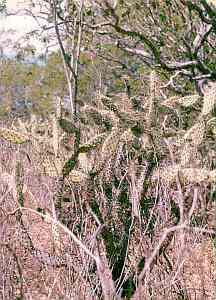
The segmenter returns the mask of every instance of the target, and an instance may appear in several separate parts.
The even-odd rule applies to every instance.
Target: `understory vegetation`
[[[204,1],[192,1],[131,1],[100,1],[86,2],[68,1],[67,11],[62,10],[62,1],[51,1],[49,16],[53,25],[60,50],[52,53],[41,63],[26,63],[25,55],[14,59],[1,58],[2,87],[0,141],[0,219],[1,244],[0,263],[0,291],[2,299],[65,299],[134,299],[214,299],[215,285],[215,252],[216,151],[215,144],[216,134],[215,40],[215,10],[212,2]],[[145,21],[140,19],[143,12]]]

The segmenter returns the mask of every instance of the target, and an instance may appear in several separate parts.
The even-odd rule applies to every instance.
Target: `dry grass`
[[[78,129],[73,125],[64,131],[54,117],[43,126],[39,126],[34,118],[26,124],[22,121],[18,122],[16,134],[9,128],[5,131],[1,131],[0,154],[1,181],[0,188],[0,231],[1,235],[0,274],[1,299],[135,299],[213,299],[214,285],[214,256],[212,243],[215,228],[214,219],[215,168],[213,165],[215,152],[210,139],[207,135],[206,121],[201,116],[187,129],[175,128],[175,135],[170,137],[164,136],[164,131],[170,131],[169,114],[165,126],[158,125],[156,119],[160,108],[155,99],[155,86],[156,76],[152,73],[148,111],[147,116],[136,112],[131,113],[133,107],[129,105],[130,99],[126,98],[128,113],[122,103],[118,101],[119,94],[111,105],[114,110],[110,114],[111,129],[103,129],[104,116],[109,116],[110,110],[104,106],[100,96],[102,109],[93,108],[103,118],[93,126],[80,124],[81,137],[77,147]],[[28,135],[31,142],[13,144],[20,134]],[[196,94],[192,99],[177,99],[181,103],[194,104],[197,100]],[[77,160],[64,179],[65,170],[70,160]],[[83,107],[84,118],[88,117],[89,109]],[[23,174],[17,175],[18,165],[23,167]],[[148,127],[137,129],[137,123]],[[161,116],[157,121],[162,122],[165,116]]]

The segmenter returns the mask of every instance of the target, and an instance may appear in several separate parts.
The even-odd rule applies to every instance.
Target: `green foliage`
[[[25,57],[20,60],[4,59],[1,68],[2,75],[1,80],[2,92],[1,96],[3,100],[3,104],[8,107],[7,111],[10,112],[16,101],[23,101],[31,103],[28,113],[32,112],[46,117],[54,109],[53,102],[54,95],[58,94],[60,96],[67,95],[66,84],[61,58],[59,53],[55,53],[50,54],[46,62],[42,64],[40,63],[30,63],[25,61]],[[30,47],[27,51],[33,51]]]
[[[180,211],[178,205],[174,202],[176,201],[171,201],[171,211],[173,216],[174,216],[176,221],[175,221],[176,223],[177,225],[180,219]]]
[[[79,147],[79,153],[83,153],[88,152],[96,148],[103,143],[104,140],[106,139],[107,135],[106,133],[101,133],[103,134],[100,134],[95,137],[94,137],[88,142],[84,144],[81,144]]]
[[[6,6],[7,2],[7,0],[1,0],[0,3],[0,14],[5,12],[7,8],[7,4]]]
[[[72,124],[74,123],[65,119],[60,119],[59,122],[60,127],[67,133],[69,134],[73,134],[78,132],[78,127],[77,129],[76,125]]]
[[[90,203],[92,211],[93,211],[99,220],[100,220],[101,224],[104,224],[102,213],[101,213],[99,204],[98,203],[96,200],[97,199],[92,198],[94,199],[91,199]]]
[[[63,168],[62,172],[63,176],[68,176],[71,171],[75,166],[77,161],[74,159],[70,159],[66,161]]]
[[[129,235],[129,230],[131,223],[131,215],[127,214],[123,216],[125,217],[120,217],[124,223],[124,231],[119,233],[117,228],[115,224],[111,220],[111,225],[104,230],[102,234],[102,236],[106,246],[107,255],[113,266],[112,271],[113,279],[116,280],[120,277],[124,264],[125,258],[127,251],[127,247]]]
[[[121,191],[118,197],[118,200],[122,208],[122,209],[127,210],[125,209],[131,208],[131,204],[129,200],[128,191],[128,184],[126,180],[124,180],[121,184]]]
[[[140,203],[141,208],[141,212],[142,216],[143,217],[145,221],[149,221],[147,230],[147,234],[151,237],[153,236],[154,232],[155,225],[157,221],[156,217],[154,215],[150,217],[151,210],[155,202],[154,199],[150,198],[143,198]]]
[[[146,260],[144,256],[139,262],[138,266],[138,270],[140,273],[143,269],[145,265],[145,260]]]
[[[9,114],[10,110],[10,105],[9,105],[6,103],[2,103],[0,106],[0,115],[1,119],[5,117]]]
[[[112,182],[111,182],[107,184],[104,184],[103,186],[104,192],[108,200],[109,203],[111,201],[113,196],[112,193]]]
[[[71,55],[67,53],[66,52],[64,58],[66,62],[66,63],[70,65],[71,63]]]
[[[137,137],[140,137],[144,132],[143,124],[137,123],[136,125],[131,128],[132,133]]]
[[[125,297],[122,299],[131,299],[131,298],[133,295],[136,289],[136,287],[134,281],[132,277],[129,277],[124,283],[122,287],[122,297]]]

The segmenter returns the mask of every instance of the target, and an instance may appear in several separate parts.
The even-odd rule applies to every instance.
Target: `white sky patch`
[[[23,0],[7,0],[7,9],[11,11],[12,10],[16,10],[21,8],[25,8],[27,5],[29,1]]]
[[[19,46],[24,47],[28,45],[33,45],[36,49],[36,54],[41,54],[44,50],[47,45],[46,45],[35,36],[32,34],[29,35],[29,39],[26,40],[25,35],[36,30],[41,30],[37,22],[34,18],[30,16],[24,15],[23,9],[28,9],[29,7],[27,1],[13,0],[7,0],[7,9],[8,13],[12,13],[14,15],[4,16],[0,16],[0,47],[4,54],[8,55],[12,55],[15,51],[14,46],[18,48]],[[14,14],[19,10],[19,16]],[[42,37],[40,35],[41,39],[42,41]]]

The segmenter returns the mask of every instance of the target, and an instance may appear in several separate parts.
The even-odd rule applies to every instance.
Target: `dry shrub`
[[[83,114],[78,125],[69,120],[52,118],[44,125],[39,126],[34,118],[26,124],[21,121],[15,132],[16,142],[22,129],[29,136],[30,142],[17,145],[13,145],[11,135],[0,136],[8,141],[1,140],[0,164],[1,170],[0,200],[1,206],[1,253],[0,257],[1,273],[2,299],[15,299],[21,297],[28,299],[186,299],[194,299],[195,295],[201,299],[210,299],[213,291],[212,281],[212,251],[208,252],[214,231],[212,219],[214,212],[213,202],[214,196],[215,169],[211,152],[215,152],[207,133],[206,108],[190,127],[185,129],[171,128],[175,134],[171,138],[165,134],[169,132],[169,122],[164,126],[160,125],[163,115],[157,120],[161,108],[157,96],[156,84],[157,77],[153,72],[151,76],[150,97],[147,106],[147,114],[134,111],[131,101],[126,95],[119,94],[113,99],[100,96],[100,107],[83,107]],[[197,95],[175,99],[183,106],[193,105],[198,99]],[[17,176],[17,165],[23,168],[23,175]],[[201,247],[208,236],[208,247]],[[84,122],[89,118],[89,124]]]

